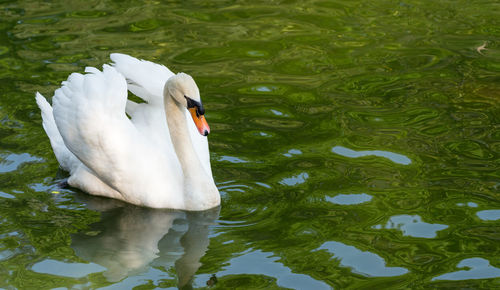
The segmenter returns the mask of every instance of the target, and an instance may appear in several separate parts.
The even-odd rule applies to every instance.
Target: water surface
[[[0,287],[5,288],[188,288],[212,287],[222,289],[291,288],[302,289],[500,288],[500,226],[499,129],[500,69],[498,1],[89,1],[66,1],[1,1],[0,11]],[[222,197],[222,208],[200,213],[144,209],[110,200],[90,197],[74,189],[57,186],[68,175],[60,170],[43,131],[34,95],[37,90],[49,98],[71,72],[83,72],[85,66],[101,66],[112,52],[120,52],[165,64],[172,70],[190,73],[199,85],[212,132],[209,137],[213,173]]]

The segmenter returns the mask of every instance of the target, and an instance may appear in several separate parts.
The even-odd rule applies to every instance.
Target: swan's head
[[[210,133],[210,129],[204,115],[205,111],[201,100],[199,90],[193,78],[187,74],[181,72],[169,78],[165,86],[165,94],[171,97],[179,104],[184,107],[189,111],[198,130],[201,135],[206,136]]]

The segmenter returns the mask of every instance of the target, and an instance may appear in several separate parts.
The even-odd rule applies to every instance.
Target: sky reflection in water
[[[339,194],[333,197],[326,196],[326,200],[335,204],[344,205],[351,205],[364,203],[368,202],[372,200],[373,196],[363,193],[359,194]]]
[[[500,220],[500,210],[485,210],[477,212],[477,216],[481,219],[487,221],[491,221]]]
[[[263,252],[259,250],[248,250],[240,256],[233,258],[229,260],[226,269],[218,273],[218,275],[243,275],[247,274],[266,275],[270,275],[277,278],[277,286],[295,289],[332,289],[329,285],[321,281],[316,280],[307,275],[294,273],[286,266],[279,262],[280,258],[275,256],[271,253]],[[208,280],[209,276],[207,275],[201,277],[201,280]]]
[[[436,224],[432,224],[423,222],[421,217],[417,215],[398,215],[390,218],[385,225],[381,225],[381,224],[373,226],[374,229],[397,229],[403,232],[403,236],[409,236],[421,238],[434,238],[437,236],[437,232],[448,228],[448,225]]]
[[[454,272],[448,273],[432,278],[432,281],[441,280],[457,280],[480,279],[487,279],[500,277],[500,268],[493,267],[488,260],[481,258],[469,258],[461,261],[456,267],[460,269],[461,268],[465,268],[465,270],[461,270]]]
[[[368,156],[372,156],[383,157],[388,159],[395,163],[404,165],[408,165],[412,162],[409,158],[403,155],[387,151],[375,150],[355,151],[351,149],[341,146],[336,146],[332,148],[332,152],[347,157],[352,158],[356,158]]]
[[[106,268],[94,263],[67,263],[60,261],[50,259],[46,259],[42,261],[35,264],[30,269],[39,273],[43,273],[60,276],[76,278],[81,278],[93,273],[104,272]]]
[[[378,255],[367,251],[362,251],[352,246],[346,245],[340,242],[330,241],[331,242],[326,242],[320,246],[317,250],[326,250],[333,255],[335,259],[340,261],[340,266],[351,268],[353,272],[370,277],[391,277],[403,275],[409,272],[408,270],[402,267],[387,267],[384,259]]]
[[[0,235],[0,288],[36,289],[43,288],[147,288],[205,287],[208,279],[215,274],[221,289],[315,288],[354,289],[415,289],[444,288],[493,289],[498,286],[500,209],[498,167],[498,102],[499,96],[498,1],[414,1],[402,3],[391,1],[281,1],[278,5],[270,1],[172,1],[100,1],[98,6],[82,1],[31,1],[19,0],[0,3]],[[109,61],[109,52],[120,52],[164,64],[172,70],[192,74],[199,87],[212,131],[209,137],[213,176],[223,196],[220,217],[213,220],[188,213],[168,214],[136,208],[94,208],[78,198],[78,190],[57,187],[67,174],[60,171],[42,127],[40,113],[33,99],[36,90],[50,97],[68,75]],[[71,272],[81,266],[86,276],[77,279]]]

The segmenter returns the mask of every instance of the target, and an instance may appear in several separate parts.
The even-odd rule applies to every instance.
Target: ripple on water
[[[12,250],[8,249],[6,250],[0,251],[0,261],[3,261],[7,260],[11,258],[19,252],[21,251],[19,250]]]
[[[500,220],[500,210],[483,210],[476,213],[476,215],[481,219],[487,221],[491,221]]]
[[[5,46],[0,46],[0,56],[7,53],[9,50],[9,48]]]
[[[283,154],[284,156],[288,157],[292,157],[294,155],[301,155],[302,153],[302,151],[298,149],[290,149],[288,152]]]
[[[291,177],[283,178],[279,183],[283,185],[293,186],[304,183],[309,177],[309,174],[305,172],[303,172],[299,174]]]
[[[91,259],[76,260],[71,247],[61,247],[56,259],[50,252],[37,250],[58,247],[76,231],[84,233],[98,218],[75,197],[73,189],[61,190],[54,185],[56,162],[44,133],[32,92],[38,89],[49,97],[70,72],[81,71],[86,65],[97,66],[109,61],[109,51],[119,51],[164,64],[175,71],[186,71],[195,77],[207,106],[207,118],[214,131],[210,141],[212,168],[223,202],[220,220],[210,227],[209,248],[199,262],[204,264],[192,279],[202,288],[213,273],[226,288],[251,288],[254,281],[266,281],[276,287],[312,289],[329,288],[431,288],[436,281],[497,277],[483,274],[493,270],[484,258],[499,251],[500,207],[496,204],[499,186],[495,160],[500,151],[500,131],[496,126],[499,85],[495,80],[499,68],[497,44],[489,42],[481,55],[474,49],[483,43],[484,32],[497,31],[492,5],[459,5],[451,2],[407,3],[315,0],[305,3],[281,1],[279,6],[263,2],[199,1],[114,1],[113,8],[96,5],[69,10],[63,1],[38,1],[39,5],[8,5],[0,11],[0,29],[5,37],[0,44],[0,76],[4,84],[0,99],[0,138],[4,151],[0,153],[0,171],[4,185],[0,192],[3,208],[0,226],[7,231],[20,231],[11,247],[6,239],[0,240],[1,280],[18,285],[54,285],[89,283],[79,288],[95,288],[104,283],[111,288],[176,286],[175,269],[157,258],[149,265],[150,271],[130,274],[114,286],[95,268],[83,266]],[[164,245],[184,231],[188,223],[179,223],[160,240]],[[188,248],[169,247],[156,253],[161,257],[190,252]],[[56,222],[73,220],[73,227],[62,227],[52,236],[51,216]],[[486,288],[498,285],[497,279],[478,282]],[[116,231],[116,222],[101,227],[102,232]],[[48,164],[22,152],[29,152],[50,160]],[[459,287],[474,288],[472,281],[459,281]],[[130,239],[122,235],[121,241],[130,245]],[[29,274],[19,277],[27,264]],[[467,254],[456,252],[464,244]],[[490,260],[492,265],[499,267],[498,261]],[[476,262],[462,259],[476,257]],[[138,219],[130,219],[132,227]]]
[[[441,280],[454,280],[483,279],[487,279],[500,277],[500,269],[492,266],[488,260],[481,258],[469,258],[465,259],[458,263],[457,268],[466,268],[466,270],[462,270],[445,274],[432,278],[432,281]]]
[[[277,51],[281,51],[281,46],[275,43],[269,42],[265,42],[265,44],[259,42],[245,41],[233,41],[228,43],[224,46],[216,46],[212,47],[208,46],[191,48],[175,56],[174,61],[182,63],[206,63],[217,62],[225,60],[245,60],[249,61],[265,59],[269,58],[275,55]]]
[[[246,192],[252,188],[251,186],[243,184],[236,183],[233,181],[229,181],[227,182],[219,183],[217,186],[220,191],[223,192],[239,192],[243,193]]]
[[[438,124],[432,124],[424,126],[421,127],[420,132],[421,134],[429,136],[437,136],[442,135],[450,130],[449,127],[450,126],[445,123],[442,123]]]
[[[50,259],[46,259],[33,265],[31,269],[33,271],[39,273],[49,274],[59,276],[75,278],[81,278],[93,273],[103,272],[107,269],[95,263],[68,263],[60,261]]]
[[[409,272],[406,268],[400,267],[387,267],[384,259],[378,255],[367,251],[362,251],[353,246],[346,245],[340,242],[330,241],[321,245],[317,250],[326,250],[333,255],[336,259],[340,260],[340,266],[351,268],[353,272],[370,277],[391,277],[404,275]]]
[[[226,263],[226,269],[217,273],[218,277],[229,275],[262,275],[276,277],[278,286],[295,289],[332,289],[329,285],[322,281],[319,281],[307,275],[295,273],[286,266],[279,262],[280,258],[271,253],[262,252],[261,250],[248,250],[243,255],[233,258]],[[205,282],[211,277],[208,275],[198,275],[196,278],[199,285],[205,285]]]
[[[271,117],[275,118],[279,117],[284,118],[288,117],[289,118],[294,116],[289,112],[285,110],[280,108],[280,109],[276,108],[276,106],[261,106],[257,108],[246,108],[239,110],[240,114],[246,116],[250,116],[259,117],[257,116],[266,117]]]
[[[12,195],[2,191],[0,191],[0,198],[6,198],[11,199],[16,197]]]
[[[237,91],[240,93],[246,94],[261,95],[283,95],[288,89],[287,87],[283,85],[273,84],[257,84],[259,85],[254,85],[246,87],[241,88]]]
[[[242,159],[237,157],[231,156],[223,156],[219,158],[218,161],[227,161],[231,163],[247,163],[248,161]]]
[[[403,232],[403,236],[410,236],[420,238],[434,238],[437,236],[437,232],[448,228],[448,225],[436,224],[432,224],[423,222],[421,217],[417,215],[400,215],[391,217],[385,225],[381,225],[381,224],[373,226],[372,228],[377,229],[397,229]]]
[[[326,196],[326,200],[335,204],[344,205],[352,205],[364,203],[368,202],[372,200],[373,196],[363,193],[359,194],[339,194],[334,197],[332,197]]]
[[[461,206],[459,207],[465,206],[474,208],[479,206],[478,205],[478,204],[474,202],[468,202],[466,203],[457,203],[457,206]]]
[[[0,173],[2,173],[14,171],[22,164],[28,162],[38,162],[43,160],[39,158],[31,155],[27,153],[23,153],[21,154],[0,154]]]
[[[275,133],[261,131],[257,131],[253,130],[252,131],[248,131],[244,133],[243,132],[243,136],[253,138],[271,138],[275,136]]]
[[[440,67],[445,67],[453,64],[454,58],[450,57],[454,55],[450,51],[442,49],[429,49],[421,54],[415,54],[411,55],[401,56],[394,60],[390,60],[386,62],[387,66],[394,70],[419,69],[429,68],[432,67],[436,69]]]
[[[404,165],[408,165],[412,162],[409,158],[401,154],[391,152],[387,151],[377,150],[355,151],[351,149],[341,146],[336,146],[332,148],[332,152],[346,157],[353,158],[363,157],[368,156],[372,156],[383,157],[388,159],[395,163]]]
[[[107,16],[109,13],[107,11],[91,10],[88,10],[84,11],[74,11],[66,14],[65,16],[69,18],[73,17],[74,18],[97,18]]]
[[[450,142],[445,145],[447,149],[451,152],[456,154],[460,156],[465,156],[474,159],[484,160],[493,158],[495,156],[481,144],[477,142],[470,140],[465,140],[467,141]]]
[[[287,120],[282,120],[266,118],[257,118],[253,119],[254,123],[268,127],[280,129],[291,129],[298,128],[303,126],[303,122],[301,121]]]

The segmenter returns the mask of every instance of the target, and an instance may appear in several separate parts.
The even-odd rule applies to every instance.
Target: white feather
[[[112,54],[113,66],[104,65],[102,71],[92,67],[87,67],[85,75],[72,73],[54,93],[52,108],[38,92],[35,98],[42,112],[43,125],[61,167],[70,172],[69,184],[92,194],[121,199],[131,203],[150,207],[201,210],[216,206],[220,203],[220,196],[212,180],[207,139],[199,134],[186,109],[184,121],[197,160],[202,171],[195,168],[196,164],[185,164],[183,157],[176,154],[166,119],[163,91],[166,81],[174,75],[166,67],[121,54]],[[127,88],[148,102],[138,104],[127,99]],[[188,173],[186,168],[191,168]]]

